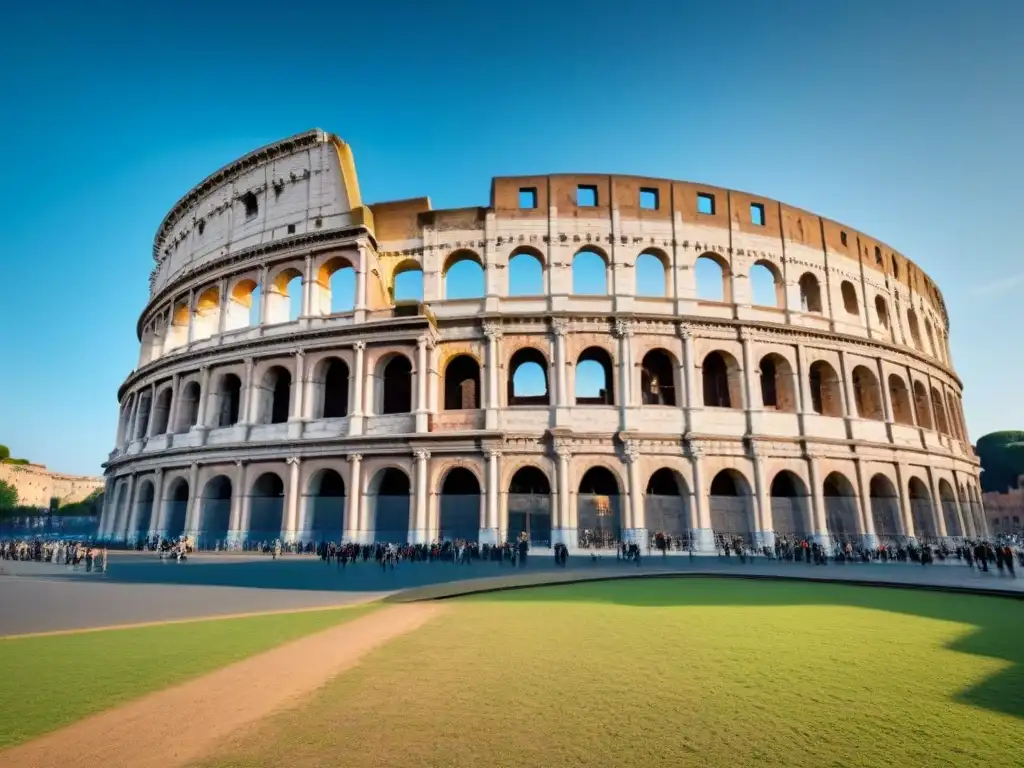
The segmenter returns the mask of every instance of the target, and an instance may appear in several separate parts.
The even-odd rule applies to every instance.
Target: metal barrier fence
[[[31,516],[9,517],[0,517],[0,539],[54,539],[85,540],[97,538],[99,520],[98,516],[66,516],[45,514]]]

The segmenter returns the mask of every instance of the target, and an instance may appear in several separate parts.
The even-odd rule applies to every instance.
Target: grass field
[[[355,607],[229,619],[211,620],[47,636],[0,639],[0,748],[16,744],[139,696],[175,684],[287,642],[366,614],[373,606]]]
[[[493,766],[552,768],[566,766],[968,766],[1021,766],[1024,760],[1024,604],[1007,599],[835,585],[754,581],[659,579],[545,587],[455,600],[441,619],[372,653],[358,668],[337,678],[304,704],[237,735],[205,766]]]

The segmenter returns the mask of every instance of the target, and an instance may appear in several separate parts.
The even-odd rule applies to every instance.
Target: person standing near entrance
[[[529,542],[525,532],[520,535],[520,538],[518,544],[518,551],[519,567],[526,567],[528,549],[529,551]]]

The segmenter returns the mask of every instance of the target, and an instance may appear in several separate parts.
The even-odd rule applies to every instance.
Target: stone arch
[[[185,533],[185,528],[190,492],[189,483],[182,477],[177,477],[169,482],[165,495],[164,508],[165,520],[164,533],[167,539],[175,540]]]
[[[314,409],[313,416],[317,419],[330,419],[347,417],[349,412],[350,382],[350,372],[347,362],[340,357],[332,355],[321,359],[314,365],[311,380]]]
[[[926,387],[921,381],[915,380],[913,383],[914,407],[918,425],[923,428],[929,430],[934,430],[933,420],[932,422],[930,401]]]
[[[240,417],[240,407],[242,384],[241,380],[236,374],[228,372],[219,376],[217,381],[215,403],[216,425],[220,427],[226,427],[238,424]]]
[[[507,500],[508,518],[506,539],[512,541],[517,539],[522,533],[526,533],[531,546],[547,547],[551,545],[552,533],[552,488],[550,479],[545,471],[534,465],[528,464],[518,467],[509,482]]]
[[[900,507],[896,487],[886,475],[880,473],[872,476],[869,485],[869,495],[873,524],[876,536],[882,543],[901,539],[903,535],[903,527],[900,522]]]
[[[337,470],[331,467],[322,467],[311,476],[307,485],[306,516],[303,526],[303,540],[340,542],[345,529],[346,491],[345,481]]]
[[[792,413],[797,413],[797,400],[795,382],[795,377],[792,367],[786,358],[776,353],[768,353],[761,358],[759,365],[759,372],[762,406],[766,409]]]
[[[483,497],[480,480],[474,470],[462,465],[448,467],[439,480],[439,537],[443,540],[478,541],[483,509]]]
[[[935,338],[932,325],[930,320],[926,315],[925,320],[925,327],[926,337],[928,344],[928,353],[935,357],[940,358],[939,349],[935,342]]]
[[[193,326],[193,339],[197,341],[208,338],[216,334],[218,330],[221,307],[221,299],[220,290],[217,285],[207,287],[199,293],[196,299],[192,322]]]
[[[648,351],[644,356],[641,363],[640,380],[642,403],[646,405],[659,405],[674,406],[678,404],[676,381],[676,374],[679,369],[679,365],[672,354],[663,348],[655,348]]]
[[[485,293],[484,265],[480,256],[474,251],[467,249],[460,249],[449,254],[444,263],[442,274],[445,299],[460,299],[481,298]],[[458,281],[458,286],[449,281],[453,279]]]
[[[623,486],[617,473],[608,467],[597,464],[589,467],[583,474],[577,487],[577,504],[578,540],[581,547],[588,548],[602,548],[615,547],[620,540],[622,531],[621,500]]]
[[[765,306],[779,308],[785,307],[785,283],[777,265],[766,259],[759,259],[751,265],[749,273],[749,280],[751,288],[751,303],[756,306]]]
[[[921,339],[919,325],[917,315],[913,308],[908,308],[907,313],[907,319],[908,329],[910,334],[913,347],[918,350],[922,350],[923,347]]]
[[[790,541],[810,539],[812,530],[810,507],[810,495],[806,485],[801,477],[791,470],[779,470],[772,480],[769,492],[773,527],[775,535]]]
[[[610,261],[605,253],[600,249],[594,246],[586,246],[575,253],[572,259],[572,293],[580,295],[607,295],[609,291],[609,267]],[[598,278],[598,270],[602,274]]]
[[[253,541],[270,542],[280,538],[284,520],[285,486],[283,479],[276,471],[265,471],[255,478],[250,486],[248,538]]]
[[[820,285],[817,277],[811,272],[805,272],[799,279],[798,283],[801,303],[801,310],[810,313],[823,313],[823,309]]]
[[[930,391],[931,409],[935,419],[936,426],[936,430],[942,434],[951,435],[942,397],[939,391],[936,387],[932,386]]]
[[[408,540],[410,525],[411,499],[411,489],[409,477],[404,470],[396,467],[389,466],[380,468],[368,484],[366,503],[371,520],[372,541],[388,543],[403,543]]]
[[[938,489],[947,536],[961,539],[965,534],[961,525],[956,497],[949,482],[945,478],[938,480]]]
[[[202,394],[200,384],[194,380],[190,380],[181,387],[179,394],[181,400],[177,409],[177,417],[174,432],[179,433],[187,432],[192,427],[197,425],[199,412],[200,400]]]
[[[550,404],[550,391],[548,361],[544,353],[535,347],[525,346],[515,351],[511,356],[508,363],[507,402],[508,406],[545,406]]]
[[[678,470],[668,467],[660,467],[651,473],[647,481],[644,499],[644,518],[649,537],[657,542],[659,533],[665,548],[690,549],[692,526],[690,522],[689,503],[689,489],[685,479]]]
[[[841,282],[841,294],[845,311],[848,315],[859,316],[860,314],[859,302],[856,289],[851,281],[845,280]]]
[[[390,285],[388,289],[388,293],[393,302],[418,302],[423,300],[423,268],[421,263],[415,259],[407,258],[395,266],[392,272]]]
[[[843,417],[842,388],[840,379],[835,369],[829,362],[819,359],[811,363],[808,374],[812,409],[815,413],[830,417]]]
[[[155,502],[155,493],[153,481],[148,478],[141,481],[136,492],[134,523],[133,530],[129,531],[129,536],[134,539],[145,538],[151,528],[154,521],[153,517]]]
[[[592,346],[584,349],[577,358],[574,377],[576,405],[615,405],[614,386],[614,365],[611,354],[602,347]]]
[[[199,537],[201,545],[207,548],[220,547],[225,545],[229,536],[233,486],[230,478],[222,474],[218,474],[207,481],[203,488],[200,503]]]
[[[317,305],[314,310],[316,314],[325,315],[339,314],[353,311],[356,301],[356,286],[355,267],[349,259],[339,254],[326,259],[317,269],[315,284]]]
[[[709,504],[711,524],[717,546],[723,549],[727,546],[733,547],[737,539],[748,545],[753,545],[755,531],[753,501],[750,484],[740,471],[730,468],[726,468],[719,471],[712,480],[709,487]]]
[[[395,352],[384,356],[377,362],[375,377],[378,383],[375,394],[375,413],[384,415],[389,414],[410,413],[412,409],[412,389],[413,377],[411,360],[403,354]]]
[[[913,418],[907,385],[902,376],[894,373],[888,376],[888,385],[894,422],[900,424],[913,426]]]
[[[856,412],[859,418],[884,421],[884,411],[881,398],[881,392],[878,380],[874,373],[867,367],[863,365],[856,365],[852,372],[852,379]]]
[[[694,263],[696,295],[697,300],[732,303],[731,272],[728,261],[718,254],[713,252],[706,252],[698,256]]]
[[[529,246],[519,246],[509,255],[508,266],[509,296],[530,296],[543,295],[545,291],[546,265],[544,255],[536,249]]]
[[[822,490],[826,516],[826,527],[833,543],[844,545],[848,543],[852,546],[858,543],[862,532],[859,517],[856,492],[848,478],[840,472],[834,471],[826,476],[822,484]]]
[[[950,435],[962,442],[966,442],[961,430],[956,405],[952,393],[947,391],[945,397],[946,404],[949,416],[949,423]]]
[[[933,541],[938,537],[933,504],[931,495],[925,483],[919,478],[911,475],[907,482],[908,500],[911,510],[916,537],[925,541]]]
[[[278,364],[268,367],[261,378],[257,399],[259,418],[257,423],[266,424],[276,424],[285,423],[289,420],[292,384],[292,375],[290,369]]]
[[[480,408],[480,365],[473,356],[466,354],[459,354],[449,359],[445,364],[443,376],[443,389],[444,395],[443,410],[471,410]]]
[[[147,429],[152,408],[152,391],[148,389],[141,392],[138,396],[139,405],[133,428],[132,440],[140,440],[147,437]]]
[[[277,324],[290,322],[296,319],[302,312],[302,271],[293,265],[282,266],[268,281],[269,286],[262,298],[267,302],[266,313],[266,324]]]
[[[704,358],[701,365],[701,371],[703,387],[703,403],[705,407],[732,408],[743,409],[742,388],[742,372],[738,362],[730,353],[720,350],[715,350],[708,353]]]
[[[876,295],[875,300],[875,306],[876,318],[880,327],[886,330],[889,330],[890,324],[888,308],[885,299],[880,295]]]
[[[634,264],[634,272],[636,276],[635,296],[667,297],[669,293],[670,262],[666,255],[658,249],[649,248],[639,253]]]

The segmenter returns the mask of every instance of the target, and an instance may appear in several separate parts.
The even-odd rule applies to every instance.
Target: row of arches
[[[854,486],[842,472],[833,471],[823,479],[821,489],[825,529],[834,542],[858,544],[870,533],[882,541],[911,537],[927,541],[939,538],[943,528],[946,536],[956,538],[984,534],[985,526],[976,492],[953,487],[944,477],[937,482],[942,521],[940,526],[929,488],[915,475],[907,480],[906,493],[911,519],[904,521],[897,487],[884,473],[869,478],[863,520]],[[763,531],[772,531],[776,537],[809,538],[825,533],[815,521],[813,492],[796,472],[782,469],[769,482],[769,509],[759,521],[750,484],[740,471],[724,468],[712,477],[707,495],[711,530],[720,542],[738,537],[753,544],[762,542]],[[118,487],[112,529],[117,537],[134,538],[158,530],[172,538],[191,531],[210,542],[227,540],[231,532],[232,498],[236,491],[232,478],[220,473],[204,483],[198,500],[196,516],[187,532],[190,489],[185,477],[176,477],[167,485],[161,507],[155,503],[153,481],[143,479],[130,503],[124,483]],[[575,491],[576,531],[582,546],[609,546],[623,539],[622,498],[626,492],[620,477],[608,467],[597,465],[584,470]],[[364,490],[367,527],[360,537],[375,541],[405,542],[413,528],[410,478],[403,469],[388,466],[369,477]],[[503,532],[511,539],[525,532],[535,544],[545,546],[552,541],[552,484],[542,468],[528,464],[516,469],[505,488],[507,515]],[[661,466],[648,475],[643,496],[643,525],[650,534],[657,532],[687,540],[698,526],[690,489],[679,471]],[[436,538],[477,540],[483,522],[484,498],[478,474],[458,465],[441,475],[436,486],[438,497]],[[319,468],[302,489],[304,519],[299,522],[301,540],[339,540],[356,527],[347,524],[346,483],[337,469]],[[285,482],[279,473],[265,470],[245,488],[247,519],[237,521],[245,538],[256,542],[281,537],[285,519]]]

